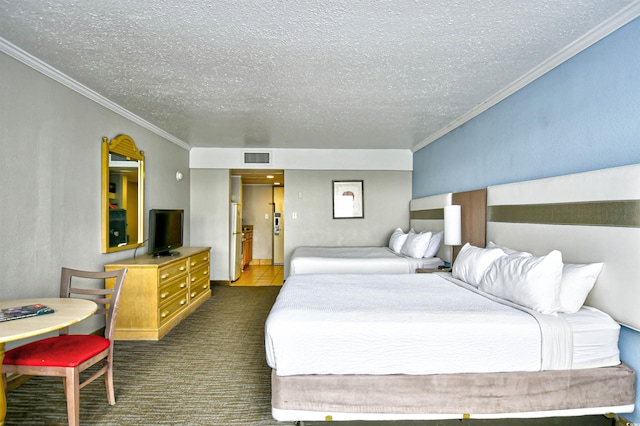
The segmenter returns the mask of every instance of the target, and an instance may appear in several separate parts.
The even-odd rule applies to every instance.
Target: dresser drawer
[[[176,297],[172,299],[160,307],[158,311],[159,319],[160,326],[161,326],[172,317],[176,314],[183,310],[187,303],[187,290],[185,289]]]
[[[207,281],[209,281],[209,272],[210,270],[209,265],[208,263],[196,269],[191,271],[190,276],[190,284],[193,285],[193,284],[206,278]]]
[[[163,286],[159,289],[158,294],[158,306],[162,306],[162,305],[182,291],[185,291],[188,287],[188,276],[184,275],[183,277],[178,279]]]
[[[193,283],[191,283],[189,291],[190,301],[196,299],[202,294],[210,291],[210,283],[208,279],[201,279]]]
[[[188,261],[186,258],[184,259],[163,267],[159,269],[159,278],[158,283],[159,287],[161,287],[168,282],[173,280],[178,277],[187,273]]]
[[[190,256],[189,261],[190,271],[193,271],[194,269],[199,267],[205,264],[209,264],[210,251],[206,251],[201,253]]]

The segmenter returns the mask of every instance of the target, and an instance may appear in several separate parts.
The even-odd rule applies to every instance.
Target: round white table
[[[32,299],[23,299],[0,301],[0,309],[37,304],[43,304],[53,309],[54,313],[0,322],[0,367],[4,358],[5,343],[11,341],[32,337],[64,328],[77,323],[89,317],[96,311],[98,306],[93,301],[75,298],[34,298]],[[0,426],[4,425],[4,421],[6,414],[6,397],[4,389],[0,389]]]

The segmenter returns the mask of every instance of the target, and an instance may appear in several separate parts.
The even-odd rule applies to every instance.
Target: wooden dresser
[[[116,322],[115,339],[120,340],[159,340],[203,303],[211,297],[210,282],[210,247],[183,247],[178,250],[180,254],[176,256],[158,257],[144,255],[105,265],[105,272],[128,267],[128,271],[123,287]],[[107,287],[112,286],[114,281],[107,280]]]

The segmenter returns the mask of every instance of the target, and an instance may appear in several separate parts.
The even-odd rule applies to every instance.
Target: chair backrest
[[[126,268],[118,270],[105,272],[83,271],[63,267],[61,273],[60,297],[66,298],[73,297],[80,297],[94,301],[98,305],[98,309],[95,314],[105,316],[105,330],[104,337],[113,342],[115,327],[115,322],[122,288],[127,271]],[[115,281],[112,286],[107,287],[106,282],[100,287],[89,286],[90,281],[94,281],[99,280],[103,281],[108,279],[114,279]],[[63,329],[59,334],[67,334],[69,329]]]

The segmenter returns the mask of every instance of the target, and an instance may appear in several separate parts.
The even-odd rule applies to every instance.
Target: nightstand
[[[441,268],[443,269],[435,268],[417,268],[416,271],[416,273],[425,273],[444,272],[450,272],[451,270],[451,268]]]

